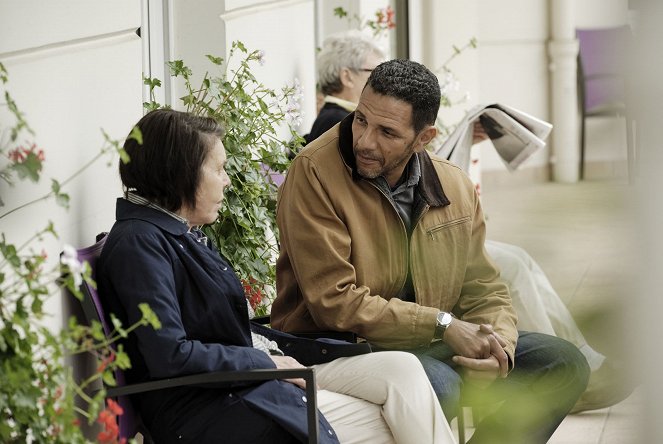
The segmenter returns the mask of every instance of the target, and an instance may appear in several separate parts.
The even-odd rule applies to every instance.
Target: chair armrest
[[[303,332],[296,332],[292,333],[293,335],[304,338],[312,339],[316,339],[327,338],[332,339],[339,340],[351,343],[358,343],[358,338],[355,333],[349,332],[334,331],[328,330],[330,331]]]
[[[327,330],[329,331],[301,332],[291,332],[292,335],[304,338],[313,339],[327,338],[345,341],[345,342],[356,343],[358,342],[358,337],[355,333]],[[268,325],[271,321],[270,314],[265,316],[260,316],[252,318],[250,320],[260,325]]]
[[[225,371],[196,374],[147,382],[107,388],[106,397],[117,397],[169,388],[188,386],[203,386],[221,382],[252,381],[261,381],[277,379],[287,379],[302,378],[306,381],[307,416],[309,439],[309,444],[318,443],[318,418],[315,375],[315,369],[310,367],[299,369],[258,369],[246,371]]]
[[[259,316],[249,319],[253,322],[255,322],[261,325],[266,325],[270,324],[271,320],[269,315],[265,315],[267,316]]]

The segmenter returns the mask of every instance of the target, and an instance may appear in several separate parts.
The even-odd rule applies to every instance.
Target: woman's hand
[[[286,356],[270,355],[270,357],[276,365],[277,369],[291,369],[306,368],[296,360],[290,356]],[[287,382],[289,382],[303,389],[307,388],[306,387],[306,381],[302,378],[297,378],[293,379],[283,379]]]

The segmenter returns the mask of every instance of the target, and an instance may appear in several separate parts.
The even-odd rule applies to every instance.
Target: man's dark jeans
[[[574,345],[560,338],[538,333],[520,332],[515,354],[515,367],[505,379],[498,379],[487,389],[479,390],[468,386],[464,388],[458,366],[450,360],[454,354],[448,346],[440,341],[425,349],[411,350],[421,361],[435,391],[439,398],[448,421],[457,416],[461,395],[465,404],[471,405],[477,403],[497,408],[479,423],[470,443],[546,443],[586,388],[590,370],[585,358]]]

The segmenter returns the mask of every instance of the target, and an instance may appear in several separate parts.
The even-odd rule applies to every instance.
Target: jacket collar
[[[129,201],[123,198],[118,198],[116,208],[116,221],[127,220],[140,220],[151,223],[162,230],[174,235],[184,235],[188,230],[187,224],[180,221],[159,210],[136,204]]]
[[[449,205],[450,201],[445,194],[438,175],[436,172],[431,159],[427,151],[414,154],[418,157],[421,169],[421,176],[419,181],[418,190],[427,203],[433,207],[441,207]],[[353,180],[358,180],[362,179],[356,168],[356,160],[353,151],[352,123],[354,116],[354,111],[341,121],[339,129],[339,149],[342,157],[345,164],[350,168]]]

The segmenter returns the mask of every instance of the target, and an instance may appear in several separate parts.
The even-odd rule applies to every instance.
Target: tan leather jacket
[[[508,343],[506,350],[513,363],[517,337],[516,318],[507,287],[498,279],[499,272],[484,250],[485,226],[479,199],[469,178],[457,167],[426,152],[418,154],[421,167],[421,177],[416,192],[413,220],[413,231],[409,240],[405,226],[391,202],[377,187],[357,174],[352,150],[351,115],[309,145],[295,158],[281,188],[277,210],[281,250],[277,265],[277,297],[272,308],[272,326],[292,333],[326,330],[351,331],[381,347],[406,349],[429,345],[433,338],[438,310],[451,311],[459,318],[472,323],[490,323]],[[416,303],[404,301],[396,297],[406,281],[409,266],[411,270]]]

